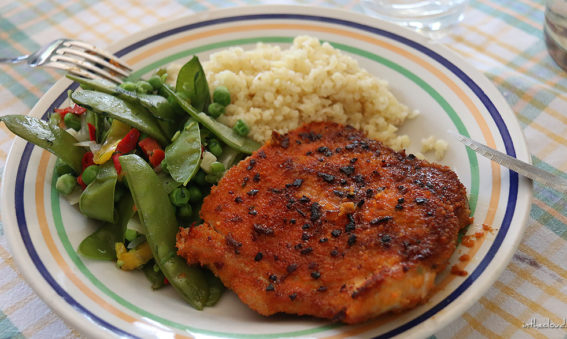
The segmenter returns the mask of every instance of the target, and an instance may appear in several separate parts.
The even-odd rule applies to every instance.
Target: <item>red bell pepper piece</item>
[[[86,108],[80,106],[76,104],[73,105],[75,106],[69,106],[62,109],[56,108],[54,111],[59,114],[60,114],[61,118],[64,118],[66,114],[71,113],[75,114],[80,115],[86,112]]]
[[[153,150],[149,156],[149,161],[152,166],[152,167],[156,167],[161,164],[162,161],[165,157],[165,152],[160,148],[161,149],[157,149]]]
[[[88,185],[85,185],[82,179],[82,174],[77,177],[77,182],[80,186],[83,191],[87,186]]]
[[[137,143],[140,135],[140,133],[137,129],[133,128],[126,134],[126,135],[118,144],[116,149],[116,153],[123,154],[129,153],[130,152],[135,149]]]
[[[119,159],[119,158],[121,154],[115,153],[112,156],[112,161],[113,159],[114,166],[118,175],[120,175],[122,170],[121,165]]]
[[[87,123],[89,134],[89,139],[92,141],[96,141],[96,130],[95,126],[90,123]]]
[[[94,157],[92,152],[87,152],[83,155],[82,162],[82,167],[83,171],[88,167],[91,165],[95,164],[94,163],[93,159]]]
[[[138,143],[138,144],[145,154],[147,155],[152,151],[156,149],[161,149],[161,147],[158,142],[154,139],[150,137],[146,137]]]
[[[80,115],[86,112],[87,110],[87,109],[76,104],[73,104],[75,105],[71,108],[70,109],[71,113],[73,113],[79,115]]]
[[[147,137],[139,142],[138,144],[148,159],[153,168],[154,167],[158,166],[165,157],[165,153],[157,141],[153,138]]]
[[[62,120],[68,112],[69,113],[67,109],[68,108],[58,109],[60,108],[55,108],[54,112],[58,114],[61,116]]]

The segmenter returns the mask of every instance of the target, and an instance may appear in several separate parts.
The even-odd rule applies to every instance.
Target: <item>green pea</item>
[[[203,196],[200,190],[195,186],[190,186],[189,188],[188,186],[189,196],[190,196],[189,201],[193,203],[199,202],[202,200]]]
[[[161,79],[159,75],[155,74],[148,79],[148,83],[151,85],[154,90],[159,90],[162,86],[163,84]]]
[[[129,81],[127,81],[123,83],[118,86],[124,89],[124,90],[131,91],[136,91],[137,87],[136,83]]]
[[[77,131],[81,129],[81,118],[77,115],[70,113],[69,113],[65,115],[64,120],[65,125],[69,128],[71,128]]]
[[[213,102],[218,103],[223,106],[227,106],[231,103],[231,99],[229,90],[224,86],[219,86],[217,87],[216,87],[213,93]]]
[[[205,177],[205,182],[211,184],[216,184],[218,182],[219,178],[217,175],[211,174],[207,174]]]
[[[247,136],[249,133],[249,129],[248,125],[243,121],[244,120],[238,119],[236,123],[233,127],[233,129],[238,135],[243,136]]]
[[[169,197],[172,204],[178,207],[180,207],[188,203],[190,197],[189,195],[189,191],[184,187],[180,187],[176,188],[170,193]]]
[[[177,216],[182,219],[186,219],[192,216],[192,208],[190,204],[185,204],[185,205],[177,207],[176,212]]]
[[[130,242],[137,238],[138,234],[136,230],[132,229],[127,229],[124,234],[124,238],[128,241]]]
[[[136,82],[136,92],[139,93],[143,93],[143,94],[152,92],[154,88],[153,87],[148,81],[140,80]]]
[[[225,113],[225,106],[215,102],[212,102],[208,107],[208,113],[211,117],[216,118],[220,117],[221,115]]]
[[[88,185],[94,181],[97,175],[99,170],[99,166],[95,165],[90,165],[83,171],[82,176],[83,184]]]
[[[68,174],[64,174],[57,179],[56,184],[56,190],[65,195],[70,194],[74,189],[77,183],[76,178],[76,177],[72,175],[67,173]]]
[[[225,166],[220,162],[216,161],[217,162],[213,162],[210,166],[210,173],[214,175],[219,176],[223,174],[225,170]]]
[[[207,183],[205,180],[206,173],[204,171],[200,170],[194,175],[192,182],[196,183],[197,185],[202,186],[206,185]]]
[[[207,146],[208,150],[214,155],[218,158],[222,154],[223,150],[222,147],[217,139],[213,138],[210,138],[208,141]]]
[[[74,174],[74,170],[67,164],[62,160],[59,158],[57,158],[55,165],[55,171],[58,176],[61,176],[65,174]]]

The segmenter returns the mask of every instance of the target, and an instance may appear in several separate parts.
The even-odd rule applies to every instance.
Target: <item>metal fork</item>
[[[58,39],[44,46],[37,51],[31,54],[10,58],[0,58],[0,63],[16,64],[25,62],[32,67],[48,67],[65,70],[70,73],[83,77],[92,79],[103,78],[120,84],[133,70],[118,58],[110,53],[85,42],[67,39]]]

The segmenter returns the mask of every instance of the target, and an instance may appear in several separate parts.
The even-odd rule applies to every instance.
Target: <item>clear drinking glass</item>
[[[470,0],[362,0],[361,5],[368,14],[375,16],[381,19],[399,24],[429,35],[433,33],[443,31],[447,28],[461,21],[463,17],[463,12]]]
[[[567,0],[547,0],[546,3],[545,16],[544,31],[545,41],[550,55],[560,67],[567,71]]]

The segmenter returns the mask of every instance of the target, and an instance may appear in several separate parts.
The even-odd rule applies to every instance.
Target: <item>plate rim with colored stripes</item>
[[[484,232],[475,245],[464,249],[461,244],[451,263],[460,264],[468,274],[462,277],[444,273],[439,279],[440,287],[426,303],[406,312],[384,316],[359,325],[351,326],[303,317],[288,316],[262,317],[249,310],[229,291],[217,306],[198,312],[178,300],[172,291],[151,291],[139,274],[121,275],[111,264],[90,261],[77,255],[76,248],[81,235],[94,227],[92,223],[81,219],[76,208],[67,205],[54,188],[53,155],[17,137],[10,151],[4,171],[2,189],[2,210],[8,242],[20,271],[38,295],[66,321],[89,336],[151,337],[164,335],[248,338],[263,337],[389,337],[393,336],[422,337],[435,333],[464,313],[484,294],[505,268],[519,243],[527,222],[532,193],[531,184],[514,173],[479,157],[455,141],[448,140],[450,147],[444,163],[454,168],[469,190],[475,221],[471,233],[485,225]],[[520,126],[505,100],[487,78],[448,49],[402,28],[357,13],[334,9],[304,6],[260,5],[217,10],[196,14],[151,27],[112,45],[108,49],[133,65],[137,75],[143,75],[158,67],[196,54],[203,58],[220,49],[238,46],[251,49],[258,41],[288,46],[296,35],[312,35],[351,55],[372,73],[379,71],[388,81],[393,91],[409,103],[410,108],[420,109],[421,115],[400,130],[416,137],[411,146],[418,151],[420,133],[433,132],[439,136],[446,136],[444,128],[448,127],[528,162],[530,157]],[[29,114],[45,118],[53,109],[66,103],[67,90],[78,87],[65,78],[57,82],[39,101]],[[459,251],[474,254],[469,262],[463,263],[455,259]]]

